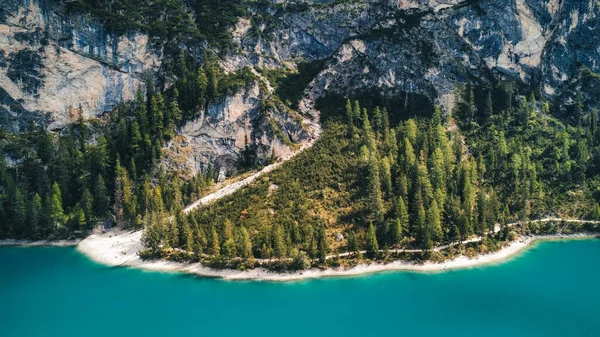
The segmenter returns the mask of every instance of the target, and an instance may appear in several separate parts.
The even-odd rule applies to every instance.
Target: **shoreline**
[[[92,260],[103,265],[127,267],[151,271],[183,273],[204,277],[236,281],[263,281],[282,282],[297,281],[330,277],[342,277],[357,276],[392,271],[427,272],[442,272],[450,270],[466,269],[502,263],[518,256],[539,241],[560,240],[585,239],[597,237],[598,233],[586,233],[524,236],[508,244],[498,251],[471,258],[462,255],[453,259],[439,263],[433,262],[418,263],[399,260],[384,264],[361,264],[348,268],[331,268],[323,270],[316,268],[293,272],[272,272],[262,268],[257,268],[245,271],[226,269],[222,270],[209,268],[199,263],[183,263],[160,260],[142,261],[137,253],[141,248],[141,231],[135,232],[112,232],[100,235],[92,235],[79,243],[77,250]]]
[[[52,247],[50,246],[58,247],[77,246],[84,239],[64,240],[58,240],[54,241],[50,240],[40,240],[38,241],[26,240],[6,239],[4,240],[0,240],[0,247],[7,246],[33,247],[43,247],[41,246]]]

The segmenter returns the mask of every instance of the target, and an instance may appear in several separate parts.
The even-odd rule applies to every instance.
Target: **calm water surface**
[[[284,284],[261,282],[232,282],[103,266],[92,262],[72,248],[28,248],[0,247],[0,336],[342,336],[600,336],[600,240],[541,243],[519,258],[504,264],[482,268],[431,274],[398,272],[352,278],[326,279]]]

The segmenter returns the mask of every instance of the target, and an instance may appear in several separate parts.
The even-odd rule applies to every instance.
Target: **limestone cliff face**
[[[236,172],[236,167],[240,159],[240,152],[248,146],[255,145],[257,158],[264,160],[274,154],[276,158],[284,156],[295,150],[297,146],[312,137],[309,126],[304,125],[303,117],[278,102],[269,101],[269,91],[256,80],[235,94],[209,106],[197,119],[188,122],[163,151],[164,155],[163,165],[188,175],[193,175],[210,167],[220,172],[221,176],[228,176]]]
[[[223,169],[225,173],[232,172],[247,138],[263,160],[274,150],[276,156],[282,156],[314,135],[304,127],[314,102],[329,93],[348,95],[355,91],[373,88],[385,94],[419,93],[451,110],[457,89],[467,83],[484,84],[500,78],[517,80],[538,87],[549,98],[557,97],[567,103],[572,100],[571,92],[582,90],[590,103],[600,90],[600,48],[600,2],[595,0],[273,0],[269,1],[245,2],[250,16],[240,19],[231,30],[234,42],[239,45],[221,58],[221,65],[228,73],[245,67],[296,68],[298,63],[324,59],[326,65],[306,89],[297,113],[271,99],[272,89],[265,79],[257,80],[220,101],[210,105],[196,120],[187,123],[167,148],[164,164],[193,174],[209,164]],[[60,128],[73,119],[68,108],[81,105],[88,116],[98,115],[124,100],[131,99],[140,83],[141,73],[159,70],[162,58],[150,48],[147,36],[140,34],[113,36],[83,17],[67,17],[51,0],[3,0],[0,4],[0,128],[15,131],[33,119],[48,122],[51,128]]]
[[[374,87],[386,92],[411,92],[423,94],[443,104],[453,104],[452,94],[458,86],[467,82],[484,83],[494,78],[508,78],[539,86],[547,97],[554,97],[564,92],[582,65],[600,73],[600,41],[599,26],[600,2],[591,0],[372,0],[368,1],[305,2],[305,6],[294,6],[295,1],[284,1],[285,5],[275,6],[263,10],[278,19],[275,24],[267,24],[257,27],[261,34],[255,35],[248,22],[241,21],[235,29],[244,56],[231,56],[232,64],[241,64],[241,59],[260,65],[273,66],[286,66],[298,60],[329,59],[325,68],[315,80],[311,89],[315,98],[329,92],[347,93],[354,90]]]
[[[0,4],[0,125],[4,130],[17,131],[33,120],[49,125],[50,129],[60,129],[73,120],[70,107],[82,107],[86,117],[96,116],[110,110],[121,101],[132,99],[141,82],[140,74],[158,69],[160,61],[149,45],[147,36],[140,34],[131,34],[127,36],[114,36],[105,32],[101,26],[82,18],[68,18],[54,3],[44,0],[3,0]]]

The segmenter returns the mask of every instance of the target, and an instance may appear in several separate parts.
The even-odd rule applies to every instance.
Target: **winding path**
[[[520,224],[529,223],[560,222],[573,223],[584,223],[599,224],[600,221],[573,219],[553,218],[549,217],[540,219],[527,221],[521,221],[507,224],[508,227],[512,227]],[[480,242],[484,237],[478,237],[458,242],[437,246],[429,250],[436,252],[444,250],[454,246],[471,243]],[[423,253],[427,251],[426,249],[390,249],[386,252],[394,253]],[[348,256],[356,253],[354,252],[347,252],[333,255],[329,255],[325,258],[330,259],[340,256],[339,257]],[[497,233],[502,229],[500,225],[496,224],[493,233],[488,232],[488,234],[493,234]],[[361,250],[360,254],[366,254],[367,250]],[[385,250],[379,250],[380,254],[387,251]]]
[[[262,176],[274,170],[280,166],[285,162],[291,159],[314,145],[320,137],[322,130],[320,124],[320,113],[316,110],[314,101],[311,97],[310,91],[307,89],[306,93],[299,103],[299,109],[304,117],[302,123],[303,128],[308,132],[310,138],[298,149],[290,153],[279,158],[276,163],[266,166],[261,170],[240,181],[223,186],[222,184],[217,185],[217,191],[207,195],[190,204],[183,209],[183,213],[187,214],[201,206],[209,204],[232,194],[255,181]],[[270,92],[273,90],[270,84],[264,77],[253,70],[266,84]]]

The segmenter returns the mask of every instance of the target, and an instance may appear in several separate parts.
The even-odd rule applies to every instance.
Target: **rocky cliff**
[[[81,107],[86,117],[95,116],[110,110],[119,102],[132,99],[140,84],[140,75],[147,71],[155,71],[160,65],[160,59],[150,47],[146,35],[133,33],[125,36],[119,36],[107,33],[100,25],[85,17],[68,17],[61,7],[49,0],[4,0],[0,5],[0,124],[4,130],[17,131],[32,120],[49,124],[50,129],[60,129],[73,120],[70,107]]]
[[[327,66],[315,80],[312,92],[315,99],[329,92],[347,93],[373,87],[392,94],[403,92],[424,94],[431,99],[451,106],[456,88],[468,82],[483,84],[494,79],[509,79],[521,81],[539,88],[550,99],[571,88],[572,80],[583,66],[595,73],[600,72],[600,35],[597,31],[599,26],[600,2],[573,0],[373,0],[368,1],[317,1],[301,2],[287,1],[285,5],[262,7],[263,15],[270,15],[277,19],[257,27],[261,34],[253,34],[248,23],[241,21],[236,28],[245,60],[275,66],[287,65],[297,59],[308,60],[328,58]],[[232,63],[240,64],[241,56],[235,55]]]
[[[274,151],[278,157],[312,136],[302,126],[314,101],[331,93],[346,95],[371,88],[391,97],[414,93],[440,103],[450,112],[454,105],[457,89],[468,83],[486,85],[497,79],[516,80],[536,88],[549,99],[558,98],[564,103],[572,102],[574,90],[582,90],[589,104],[600,86],[600,39],[599,26],[600,2],[596,0],[369,0],[279,0],[239,2],[246,12],[230,30],[234,47],[228,51],[213,50],[221,56],[220,66],[228,73],[247,67],[296,69],[300,62],[324,61],[324,67],[307,88],[296,112],[275,98],[267,80],[258,79],[208,107],[197,119],[188,122],[167,148],[167,162],[192,173],[213,162],[230,170],[248,141],[257,147],[260,158],[266,158]],[[52,129],[60,128],[72,120],[69,108],[81,105],[87,116],[99,115],[121,101],[131,99],[144,72],[158,71],[162,62],[160,53],[150,47],[147,36],[140,33],[117,35],[107,32],[90,17],[68,15],[53,0],[4,0],[0,6],[0,122],[2,129],[17,131],[31,120],[46,121]]]

